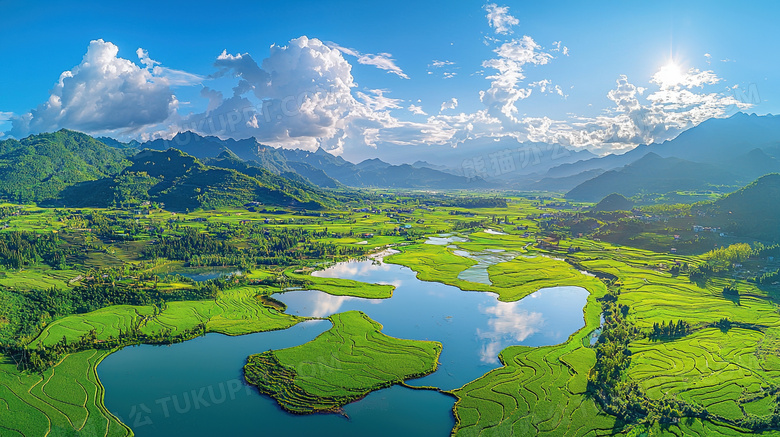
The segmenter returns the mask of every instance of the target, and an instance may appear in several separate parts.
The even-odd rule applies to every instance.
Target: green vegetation
[[[300,346],[250,356],[244,370],[246,381],[257,386],[260,391],[273,397],[285,410],[301,414],[316,412],[338,412],[343,405],[361,398],[371,391],[435,372],[441,348],[440,342],[401,340],[381,334],[382,326],[362,313],[351,311],[331,316],[333,327],[310,342]]]
[[[306,275],[288,270],[284,275],[292,280],[295,285],[302,288],[317,290],[336,296],[349,296],[372,299],[383,299],[391,297],[395,287],[393,285],[381,284],[371,284],[353,280],[319,277],[310,275]]]
[[[712,203],[702,205],[697,209],[711,217],[707,220],[713,225],[722,227],[727,232],[767,241],[780,241],[780,210],[777,203],[780,198],[780,174],[774,173],[763,176],[747,186]]]
[[[288,180],[260,169],[251,176],[232,169],[206,166],[197,159],[176,149],[159,152],[146,149],[131,159],[132,164],[116,177],[103,179],[70,187],[62,192],[61,201],[64,205],[75,206],[108,207],[151,201],[164,204],[171,210],[178,211],[206,208],[234,207],[255,201],[267,204],[314,210],[323,209],[323,202],[332,203],[328,194],[315,191],[314,186]],[[139,179],[147,179],[144,183],[138,184]]]
[[[35,265],[41,262],[58,269],[65,269],[66,255],[75,255],[71,253],[67,253],[63,250],[61,242],[56,234],[46,234],[42,235],[29,232],[8,232],[0,234],[0,264],[9,269],[21,269],[22,267]]]
[[[122,334],[148,337],[146,342],[161,336],[160,341],[164,341],[201,326],[208,332],[217,332],[230,335],[289,328],[303,319],[297,317],[286,315],[264,305],[257,290],[247,287],[241,287],[220,292],[214,300],[167,302],[160,307],[155,305],[143,306],[115,305],[88,313],[68,316],[49,324],[36,339],[29,344],[33,347],[55,345],[65,338],[67,343],[74,342],[86,335],[94,334],[97,348],[103,343],[119,339]]]
[[[627,211],[632,209],[633,203],[622,195],[617,193],[613,193],[605,197],[594,206],[592,210],[595,212],[606,211],[604,212],[617,211]]]
[[[39,374],[19,373],[14,362],[3,356],[0,365],[0,416],[0,434],[12,436],[57,436],[82,435],[111,437],[132,435],[131,430],[108,412],[102,403],[104,390],[97,376],[96,367],[104,357],[111,353],[111,350],[87,350],[67,355],[54,366]]]
[[[123,151],[110,147],[87,135],[63,129],[57,132],[33,135],[19,141],[12,139],[0,141],[0,198],[22,203],[55,199],[61,190],[76,183],[94,180],[119,173],[128,164]]]
[[[587,377],[596,360],[594,351],[583,344],[590,332],[599,325],[599,313],[597,299],[605,294],[607,288],[597,280],[588,286],[590,294],[585,310],[586,326],[575,334],[564,344],[537,348],[513,346],[502,351],[499,357],[503,366],[452,392],[459,398],[454,409],[457,421],[453,434],[458,436],[495,435],[610,435],[616,424],[615,418],[600,411],[593,399],[587,392]]]
[[[596,278],[583,274],[564,261],[540,254],[520,256],[511,261],[497,264],[489,267],[488,272],[492,285],[477,283],[457,278],[460,272],[474,265],[477,261],[454,254],[452,249],[430,244],[402,247],[402,252],[386,258],[387,262],[408,266],[417,272],[417,276],[420,280],[441,282],[468,291],[485,291],[499,294],[499,300],[509,302],[518,300],[542,288],[568,285],[586,287],[599,282]],[[462,247],[473,247],[465,242]],[[477,243],[479,248],[485,243]]]
[[[311,276],[311,272],[337,261],[363,257],[390,246],[400,251],[386,260],[413,268],[421,280],[442,282],[465,290],[495,293],[500,301],[516,301],[546,286],[579,285],[591,292],[584,310],[585,327],[561,344],[535,348],[513,345],[500,353],[503,366],[455,390],[456,435],[603,435],[776,434],[780,426],[780,315],[777,308],[780,275],[775,174],[722,199],[696,204],[594,209],[552,197],[491,195],[471,200],[466,192],[443,194],[379,191],[356,194],[340,187],[326,193],[301,178],[286,179],[236,160],[230,153],[204,162],[176,150],[144,152],[128,161],[124,151],[103,151],[104,144],[65,131],[25,140],[0,142],[0,180],[11,156],[54,153],[74,159],[67,181],[47,173],[48,157],[34,170],[49,179],[25,179],[28,189],[3,185],[0,195],[12,200],[57,200],[66,205],[100,205],[104,208],[50,208],[2,204],[0,212],[0,435],[127,435],[131,433],[102,407],[102,390],[93,370],[101,358],[120,346],[141,343],[166,344],[213,332],[235,335],[287,328],[304,319],[288,315],[272,295],[290,288],[314,289],[335,295],[390,299],[394,286]],[[354,312],[332,315],[333,328],[306,345],[251,356],[245,369],[246,378],[293,412],[334,411],[376,389],[435,371],[441,347],[438,343],[395,339],[381,334],[381,326],[364,315]],[[501,249],[515,258],[488,267],[490,285],[459,279],[459,274],[477,263],[456,251],[478,252]],[[452,246],[426,244],[427,236],[447,233],[469,238]],[[213,271],[241,273],[200,282],[186,276]],[[331,184],[315,167],[305,169],[312,178]],[[601,335],[593,346],[588,340],[597,328]]]

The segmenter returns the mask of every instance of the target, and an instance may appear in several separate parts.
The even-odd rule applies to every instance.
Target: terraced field
[[[465,290],[494,292],[501,301],[516,301],[543,287],[570,285],[583,286],[591,293],[584,311],[586,326],[562,344],[537,348],[511,346],[500,353],[503,366],[452,392],[457,398],[455,435],[600,435],[627,433],[631,435],[749,435],[744,423],[767,418],[778,408],[777,388],[780,384],[780,313],[766,291],[742,280],[716,278],[698,283],[669,273],[668,266],[678,262],[696,266],[704,261],[700,257],[663,254],[586,239],[562,240],[559,247],[548,252],[535,249],[535,238],[521,237],[513,225],[490,225],[509,234],[474,232],[458,247],[472,252],[500,248],[523,256],[487,268],[493,285],[464,281],[457,276],[477,262],[454,254],[452,248],[421,243],[419,238],[385,261],[412,267],[420,280],[442,282]],[[292,412],[334,411],[373,390],[435,371],[441,347],[438,343],[395,339],[381,334],[381,326],[358,312],[332,315],[333,328],[306,345],[250,356],[245,370],[247,378]],[[102,407],[102,388],[95,375],[95,366],[109,351],[87,351],[69,355],[41,375],[17,372],[13,363],[0,362],[0,436],[131,435],[130,431]],[[161,309],[150,306],[116,306],[52,321],[32,343],[35,347],[75,340],[95,329],[98,339],[108,339],[137,326],[144,334],[178,334],[203,324],[208,331],[234,335],[291,327],[302,319],[285,314],[260,298],[276,290],[264,287],[241,287],[221,292],[215,300],[170,302]],[[640,336],[630,344],[631,364],[625,374],[626,381],[636,382],[651,401],[675,399],[705,408],[714,420],[683,418],[677,422],[625,428],[613,417],[602,412],[586,392],[587,376],[597,359],[594,350],[586,346],[588,335],[599,325],[600,304],[595,300],[607,293],[604,282],[580,269],[609,277],[619,291],[618,304],[628,306],[627,322],[647,333],[655,323],[683,320],[691,324],[693,333],[673,340],[653,341]],[[279,226],[342,233],[342,237],[323,237],[321,242],[347,246],[359,242],[361,232],[391,232],[402,223],[425,220],[412,228],[416,234],[450,232],[454,227],[449,207],[432,211],[418,210],[401,220],[374,214],[362,219],[350,213],[347,220],[305,225],[295,214],[278,214]],[[391,298],[394,286],[316,277],[294,272],[301,266],[286,271],[289,278],[307,281],[307,287],[340,296]],[[36,267],[23,271],[0,271],[0,286],[17,290],[64,287],[79,271]],[[543,211],[525,200],[504,209],[486,210],[479,214],[507,215],[533,232],[538,229],[536,221],[518,218]],[[116,255],[91,254],[93,264],[136,261],[141,244],[118,244]],[[14,226],[45,231],[60,225],[44,214],[13,219]],[[236,223],[243,219],[242,210],[214,212],[200,211],[186,216]],[[722,319],[754,325],[755,329],[732,328],[724,331],[711,326]],[[403,242],[405,237],[384,235],[368,239],[369,246]],[[724,296],[723,288],[734,285],[739,289],[739,298]],[[255,279],[281,275],[280,270],[253,273]],[[158,214],[155,219],[163,222],[169,215]],[[206,231],[205,222],[191,224]],[[582,249],[569,254],[568,247]],[[773,430],[761,435],[778,435]]]
[[[221,292],[215,300],[171,302],[155,315],[155,308],[151,306],[113,306],[84,314],[68,316],[49,324],[31,344],[36,347],[49,345],[59,342],[64,336],[69,343],[76,340],[95,329],[99,341],[118,337],[120,330],[127,332],[131,326],[139,326],[141,333],[149,335],[166,332],[174,335],[193,328],[200,324],[206,324],[207,331],[233,335],[289,328],[304,319],[285,314],[264,305],[258,298],[259,287],[242,287]]]
[[[330,278],[320,277],[298,273],[293,270],[289,270],[285,272],[285,276],[305,282],[308,289],[317,290],[336,296],[348,296],[371,299],[383,299],[391,297],[395,286],[384,284],[373,284],[346,279]]]
[[[499,294],[499,300],[509,302],[521,299],[542,288],[560,286],[580,286],[591,291],[603,288],[603,283],[595,277],[580,272],[564,261],[546,256],[537,255],[519,257],[509,262],[497,264],[488,268],[488,272],[493,283],[492,291]]]
[[[111,337],[118,337],[120,330],[127,332],[142,319],[153,316],[153,308],[149,306],[140,306],[118,305],[97,310],[89,313],[69,316],[50,323],[30,345],[37,348],[44,346],[48,346],[60,342],[64,337],[70,344],[94,329],[99,340],[105,340]]]
[[[244,370],[246,380],[257,387],[262,392],[276,399],[285,410],[302,414],[321,411],[336,412],[345,404],[361,398],[372,391],[434,372],[442,346],[437,342],[398,339],[381,334],[382,326],[361,312],[351,311],[330,316],[334,327],[310,342],[300,346],[250,356]]]
[[[746,418],[748,414],[762,416],[773,410],[776,405],[775,395],[769,391],[780,382],[780,369],[760,354],[759,345],[764,335],[757,331],[735,328],[725,332],[710,327],[678,340],[656,344],[647,340],[637,341],[631,347],[633,358],[629,373],[630,377],[640,382],[642,387],[651,399],[658,400],[664,397],[675,397],[703,407],[712,414],[729,421],[738,421]]]
[[[19,373],[14,364],[1,355],[0,372],[0,436],[65,436],[76,435],[113,437],[131,436],[132,432],[105,409],[102,403],[103,395],[103,388],[97,377],[96,366],[110,351],[87,350],[79,353],[68,355],[60,362],[40,375],[35,374]]]
[[[542,255],[536,251],[530,252],[526,251],[528,255],[520,256],[511,261],[496,264],[489,267],[488,272],[492,285],[473,282],[461,279],[458,276],[462,271],[476,264],[474,260],[454,254],[452,249],[440,245],[421,244],[402,248],[402,252],[384,258],[388,262],[406,266],[416,271],[418,279],[425,281],[433,281],[455,286],[463,290],[491,292],[498,294],[499,300],[507,302],[516,301],[542,288],[560,286],[580,286],[586,288],[590,285],[598,287],[602,283],[593,276],[584,274],[562,260]],[[491,239],[482,237],[478,247],[482,247]],[[490,248],[505,247],[500,245],[484,246]],[[500,234],[498,239],[505,239]],[[458,243],[463,246],[469,243]]]
[[[0,286],[7,289],[13,290],[47,289],[52,287],[62,289],[66,287],[69,281],[78,276],[79,272],[75,270],[57,270],[46,267],[36,267],[16,271],[14,270],[5,270],[0,273]]]
[[[593,350],[580,346],[574,346],[575,342],[570,342],[565,345],[537,348],[531,348],[516,346],[505,349],[500,356],[505,366],[493,371],[455,391],[459,399],[455,406],[458,423],[454,431],[456,436],[543,435],[556,436],[611,435],[616,422],[615,418],[600,411],[593,400],[586,396],[587,376],[596,359]]]
[[[208,331],[231,335],[241,335],[250,333],[288,328],[298,323],[304,319],[282,313],[273,308],[263,305],[257,296],[258,290],[252,286],[223,291],[216,300],[216,304],[206,325]]]
[[[595,354],[592,349],[582,346],[590,332],[598,326],[600,307],[596,299],[606,294],[606,287],[602,282],[592,277],[581,275],[584,281],[576,284],[588,289],[590,293],[584,312],[586,326],[571,336],[567,342],[559,345],[535,348],[520,346],[512,346],[501,352],[500,357],[503,366],[452,392],[458,397],[454,410],[458,421],[453,432],[457,436],[500,435],[610,435],[616,425],[615,417],[601,413],[592,398],[586,395],[588,373],[595,362]],[[564,282],[570,273],[562,267],[572,268],[564,263],[541,275],[547,280],[554,281],[557,273]],[[523,287],[522,276],[512,278],[517,286]],[[533,276],[525,276],[528,285],[535,282]]]

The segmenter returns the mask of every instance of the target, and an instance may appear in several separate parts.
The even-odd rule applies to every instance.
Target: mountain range
[[[728,118],[708,120],[682,133],[675,139],[656,144],[641,145],[621,155],[612,154],[564,164],[551,168],[536,181],[518,183],[528,188],[566,191],[569,199],[584,201],[597,201],[613,191],[628,197],[654,192],[658,194],[691,190],[709,190],[722,193],[729,192],[765,174],[780,171],[780,116],[767,115],[761,116],[738,113]]]
[[[159,139],[141,144],[137,147],[161,150],[175,148],[200,159],[208,159],[215,158],[226,151],[247,162],[255,164],[277,175],[294,173],[317,186],[325,188],[336,188],[340,186],[367,188],[476,189],[496,188],[497,184],[488,183],[480,177],[465,177],[425,166],[404,164],[400,165],[393,165],[378,159],[368,159],[356,164],[331,154],[320,148],[314,152],[297,149],[276,148],[262,144],[253,138],[240,140],[218,138],[211,136],[206,137],[190,132],[185,132],[177,135],[170,140]]]
[[[107,137],[94,138],[88,135],[66,130],[0,141],[0,198],[18,202],[34,202],[65,205],[101,206],[130,203],[141,200],[164,202],[168,207],[186,209],[232,205],[257,199],[269,204],[310,209],[317,209],[336,201],[334,193],[349,191],[350,187],[426,189],[506,189],[563,192],[572,200],[597,202],[613,192],[640,201],[648,195],[670,199],[674,193],[703,192],[728,193],[766,174],[780,171],[780,116],[758,116],[739,113],[729,118],[708,120],[682,133],[675,139],[658,144],[641,145],[626,153],[598,157],[584,150],[574,151],[561,146],[536,143],[519,143],[514,139],[468,140],[469,148],[454,148],[434,163],[425,161],[396,165],[374,157],[353,164],[320,148],[315,151],[277,148],[262,144],[253,138],[236,140],[183,132],[169,140],[123,143]],[[500,160],[504,171],[467,174],[480,161],[484,170]],[[470,158],[464,158],[466,149],[473,151]]]

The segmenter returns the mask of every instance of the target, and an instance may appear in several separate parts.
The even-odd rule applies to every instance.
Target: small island
[[[439,342],[397,339],[381,333],[382,325],[356,310],[330,316],[333,327],[310,342],[296,347],[266,352],[250,356],[244,369],[245,380],[257,387],[259,391],[274,398],[284,410],[299,414],[306,414],[318,412],[340,412],[342,406],[362,398],[372,391],[388,387],[412,378],[422,377],[436,371],[442,347]]]

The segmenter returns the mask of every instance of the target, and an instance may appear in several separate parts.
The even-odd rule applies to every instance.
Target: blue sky
[[[774,19],[779,15],[775,2],[550,2],[455,2],[397,1],[392,3],[299,1],[273,2],[43,2],[32,8],[28,2],[1,1],[3,21],[0,32],[0,132],[16,137],[63,127],[125,139],[163,137],[187,128],[224,137],[256,137],[263,142],[284,147],[323,148],[349,156],[370,156],[373,151],[396,147],[413,152],[438,147],[466,147],[484,140],[509,136],[521,141],[556,142],[601,153],[625,150],[642,142],[663,141],[708,118],[728,116],[739,110],[762,114],[779,112],[778,85],[771,74],[779,68],[772,42],[780,40]],[[94,54],[90,66],[80,65],[87,52]],[[72,76],[57,86],[62,73]]]

